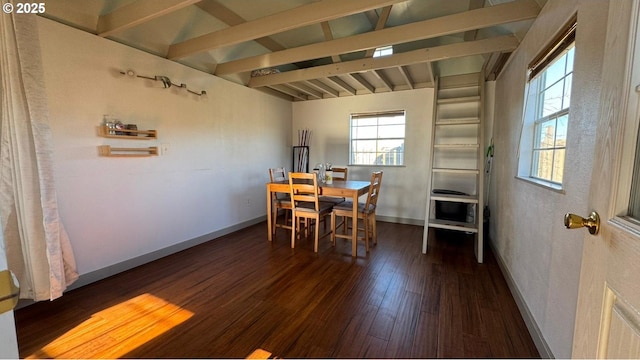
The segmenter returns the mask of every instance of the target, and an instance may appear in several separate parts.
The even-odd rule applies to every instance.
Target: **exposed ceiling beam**
[[[302,93],[307,95],[307,97],[312,97],[318,99],[323,99],[322,92],[312,89],[301,83],[289,83],[288,86]]]
[[[496,62],[492,67],[490,70],[491,77],[490,75],[491,80],[493,80],[497,79],[502,71],[507,62],[511,59],[510,58],[511,53],[501,53],[498,58]]]
[[[256,90],[285,100],[289,101],[293,101],[294,99],[292,96],[268,87],[257,88]]]
[[[375,26],[374,31],[378,31],[384,28],[385,26],[391,11],[392,6],[391,5],[383,8],[381,13],[377,21]],[[371,48],[366,51],[365,56],[366,57],[372,57],[376,49],[375,48]]]
[[[270,86],[271,89],[278,91],[282,93],[290,96],[295,99],[304,100],[308,100],[308,98],[306,95],[302,94],[298,91],[287,86],[281,85],[273,85],[275,86]]]
[[[353,78],[353,79],[359,83],[364,87],[371,93],[375,93],[375,87],[371,84],[359,73],[353,73],[348,75]]]
[[[534,0],[518,0],[487,8],[483,8],[456,14],[376,31],[330,41],[293,48],[273,53],[217,64],[215,75],[222,75],[248,71],[276,66],[300,61],[320,58],[338,54],[364,50],[393,44],[399,42],[406,42],[458,33],[465,31],[535,18],[541,10]]]
[[[230,26],[236,26],[247,22],[246,20],[237,14],[215,0],[203,0],[195,5],[221,21]],[[270,51],[280,51],[285,49],[285,47],[269,37],[256,38],[255,41]]]
[[[435,85],[436,79],[433,62],[429,62],[427,65],[428,71],[428,75],[430,79],[430,83]]]
[[[404,1],[407,0],[324,0],[267,16],[235,26],[217,31],[175,44],[170,46],[167,57],[172,60],[186,57],[197,53],[244,42],[312,24],[316,24],[325,21]]]
[[[408,70],[405,66],[399,66],[398,69],[400,72],[405,82],[409,87],[410,89],[414,89],[414,82]]]
[[[310,80],[306,82],[308,85],[330,96],[335,97],[339,97],[339,92],[328,85],[324,83],[319,80]]]
[[[374,70],[402,66],[419,63],[430,62],[452,58],[495,52],[506,52],[515,50],[519,43],[516,37],[511,35],[446,45],[422,49],[381,57],[355,60],[303,69],[262,76],[252,77],[248,83],[248,87],[257,87],[327,77],[357,72]]]
[[[98,18],[97,29],[96,33],[102,37],[106,37],[123,30],[139,25],[143,23],[194,4],[201,0],[141,0],[121,7],[108,14],[103,15]]]
[[[333,35],[329,24],[328,21],[325,21],[321,23],[322,29],[326,40],[328,41],[333,40]],[[333,63],[341,62],[341,59],[339,55],[332,55],[331,58]]]
[[[470,0],[469,3],[469,10],[471,10],[480,8],[484,7],[485,0]],[[472,30],[465,32],[464,36],[464,40],[467,41],[471,41],[476,39],[478,31],[478,29],[474,29],[476,30]]]
[[[332,77],[328,77],[328,79],[344,90],[353,95],[356,95],[357,92],[356,89],[351,86],[343,80],[336,76],[330,76]]]
[[[375,70],[371,72],[377,78],[385,85],[385,87],[391,91],[394,91],[394,86],[392,83],[382,71],[384,70]]]

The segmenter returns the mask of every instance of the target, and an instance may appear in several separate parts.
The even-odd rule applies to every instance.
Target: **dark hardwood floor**
[[[334,249],[326,237],[322,239],[318,255],[313,253],[313,240],[304,240],[291,250],[287,231],[279,230],[272,244],[266,240],[266,224],[262,223],[75,290],[52,302],[40,302],[16,311],[17,332],[21,357],[52,358],[196,358],[244,358],[259,347],[283,358],[485,358],[489,357],[512,358],[539,356],[493,256],[487,247],[484,265],[474,261],[472,237],[462,234],[452,236],[439,234],[426,255],[421,254],[422,227],[378,222],[379,243],[365,256],[363,243],[359,245],[360,256],[354,260],[350,255],[350,243],[340,239]]]

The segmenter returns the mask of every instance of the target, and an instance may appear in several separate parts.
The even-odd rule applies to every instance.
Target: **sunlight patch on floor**
[[[45,346],[39,351],[26,358],[116,358],[123,357],[131,351],[161,335],[192,317],[193,313],[168,302],[151,294],[146,293],[96,313],[88,319]]]

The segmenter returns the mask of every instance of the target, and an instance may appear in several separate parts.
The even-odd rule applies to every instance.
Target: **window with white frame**
[[[557,189],[562,188],[570,105],[570,97],[572,86],[574,56],[575,52],[575,33],[576,23],[574,19],[546,49],[532,63],[529,67],[529,80],[527,84],[520,149],[518,177],[528,179]]]
[[[404,165],[405,123],[405,111],[391,111],[387,112],[363,113],[351,114],[350,125],[350,165],[376,165],[399,166]]]

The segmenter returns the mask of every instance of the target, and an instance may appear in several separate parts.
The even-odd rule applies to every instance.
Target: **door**
[[[638,157],[636,149],[640,111],[640,45],[638,33],[638,1],[610,1],[600,109],[597,119],[596,145],[589,203],[590,209],[575,209],[586,212],[583,217],[593,210],[600,214],[600,230],[595,236],[585,231],[583,255],[572,354],[573,358],[640,358],[640,220],[640,214],[634,214],[630,205],[633,181],[640,183],[640,171],[634,169],[634,159]]]

